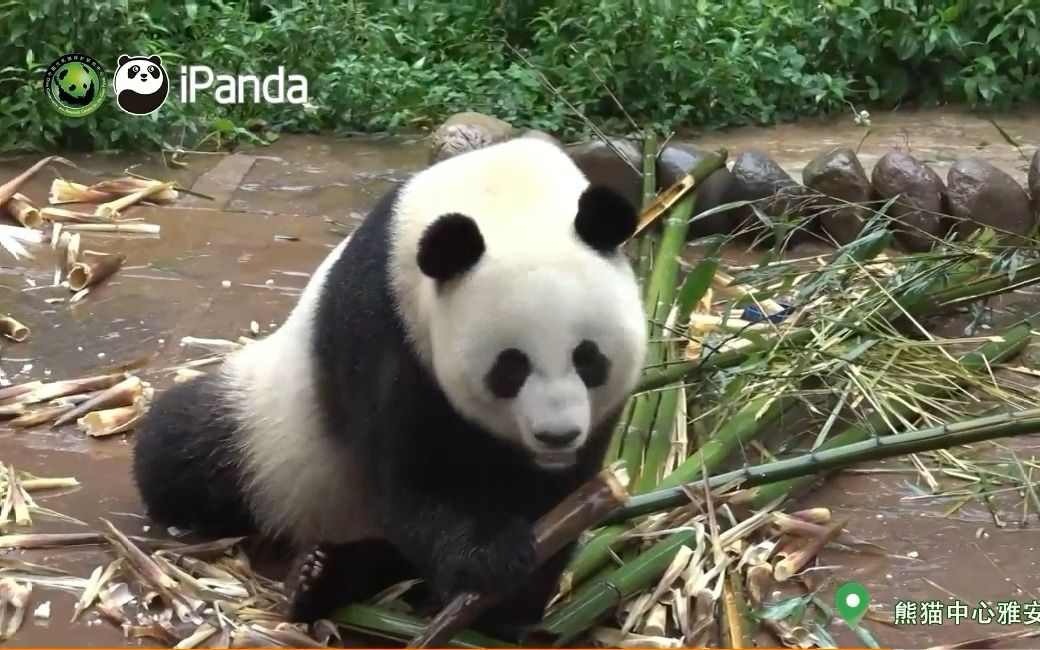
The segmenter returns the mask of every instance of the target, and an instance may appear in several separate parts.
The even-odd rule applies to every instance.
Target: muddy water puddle
[[[125,253],[125,268],[78,303],[47,304],[45,298],[72,296],[67,289],[50,286],[54,269],[45,249],[29,267],[0,256],[0,294],[5,307],[33,329],[29,341],[0,347],[0,367],[11,382],[84,376],[145,356],[154,357],[139,374],[161,391],[173,381],[169,366],[209,355],[206,350],[180,346],[183,336],[234,338],[247,334],[253,320],[264,334],[283,320],[313,268],[339,239],[322,217],[350,223],[366,212],[390,184],[425,165],[426,149],[422,142],[397,139],[367,140],[285,136],[271,147],[243,151],[254,159],[227,168],[215,186],[221,195],[204,209],[142,207],[133,215],[161,226],[161,236],[83,235],[85,249]],[[951,594],[970,604],[1040,598],[1039,536],[1035,514],[1023,529],[1014,513],[1020,498],[1007,501],[1007,525],[998,528],[989,510],[975,501],[947,517],[943,513],[951,503],[919,498],[922,480],[913,472],[899,473],[842,473],[800,500],[800,507],[828,506],[837,518],[848,517],[851,533],[903,557],[878,558],[827,551],[824,563],[844,566],[841,576],[865,583],[884,614],[892,615],[895,600],[946,600]],[[93,441],[71,426],[55,430],[43,427],[17,433],[0,425],[0,460],[41,476],[76,476],[81,487],[39,499],[46,506],[79,519],[95,530],[104,516],[129,534],[161,535],[163,531],[147,531],[128,470],[133,434]],[[1023,179],[1024,160],[987,121],[946,112],[918,116],[873,116],[873,130],[860,149],[868,173],[877,157],[896,146],[939,163],[963,152],[979,156]],[[834,125],[809,124],[717,134],[694,141],[704,146],[727,146],[732,156],[749,148],[772,154],[794,177],[817,152],[834,145],[856,146],[865,133],[847,117]],[[71,646],[153,645],[149,640],[124,640],[120,630],[91,618],[69,625],[75,595],[49,589],[34,590],[34,602],[53,601],[50,621],[28,621],[14,641],[21,646]],[[890,627],[870,622],[871,631],[882,645],[915,647],[954,642],[1012,629],[965,619],[959,625]],[[94,155],[70,158],[92,172],[119,172],[129,166],[138,173],[191,185],[220,163],[216,156],[192,157],[186,169],[164,170],[158,158],[123,159]],[[26,552],[27,560],[58,566],[86,578],[103,557],[96,548]],[[1027,115],[996,118],[1029,154],[1040,141],[1040,121]],[[43,201],[53,174],[44,170],[22,193]],[[1040,455],[1040,442],[1027,439],[1014,447],[1022,461]],[[837,624],[831,629],[840,645],[863,645],[859,639]],[[74,531],[78,526],[37,518],[39,531]],[[731,264],[753,264],[755,256],[734,248],[724,255]],[[24,160],[0,164],[0,178],[7,179],[25,167]],[[882,468],[909,467],[903,461],[871,465]],[[63,175],[89,183],[89,179],[62,168]],[[801,255],[825,252],[814,247],[797,252]]]

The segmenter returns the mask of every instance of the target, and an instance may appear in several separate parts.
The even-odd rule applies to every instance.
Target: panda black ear
[[[156,64],[157,65],[162,65],[162,61],[160,56],[158,55],[153,55],[149,57],[148,58],[149,61]]]
[[[117,67],[122,66],[128,61],[131,59],[128,55],[123,54],[118,57],[117,63]]]
[[[427,227],[418,244],[417,262],[420,269],[424,274],[440,282],[448,280],[468,270],[479,261],[485,251],[485,243],[478,226],[472,218],[458,213],[450,213],[440,217]]]
[[[600,185],[589,185],[579,198],[575,226],[578,235],[585,244],[600,253],[612,253],[634,234],[637,228],[639,215],[630,202],[618,193],[608,187]]]

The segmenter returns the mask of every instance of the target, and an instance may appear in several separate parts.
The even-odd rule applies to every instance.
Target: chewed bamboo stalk
[[[166,191],[172,190],[174,183],[168,182],[152,181],[142,188],[132,193],[99,205],[95,211],[96,216],[112,219],[116,218],[121,211],[145,199]]]
[[[97,411],[132,406],[136,400],[144,395],[147,384],[138,377],[134,375],[102,391],[94,397],[84,402],[68,413],[56,419],[53,426],[60,426],[77,419],[93,411]]]
[[[38,171],[48,164],[55,162],[60,162],[70,166],[73,165],[66,159],[59,156],[51,155],[40,160],[17,176],[0,186],[0,206],[8,202],[18,191],[22,185],[32,178]]]
[[[32,410],[10,421],[9,426],[16,428],[32,428],[49,422],[67,412],[76,406],[72,404],[63,404],[65,405],[50,406]]]
[[[104,437],[114,435],[128,431],[138,424],[146,413],[147,406],[143,397],[139,397],[132,405],[93,411],[80,418],[77,422],[78,426],[90,437]]]
[[[43,382],[39,380],[33,380],[24,383],[7,386],[0,389],[0,405],[8,401],[44,386]]]
[[[36,228],[40,226],[42,222],[42,217],[39,211],[26,196],[16,193],[3,205],[4,212],[14,220],[24,227],[29,228]]]
[[[67,230],[89,232],[121,233],[134,234],[160,234],[160,225],[156,224],[133,222],[111,222],[109,223],[70,223],[65,226]]]
[[[105,180],[89,186],[59,178],[52,181],[49,200],[50,204],[75,203],[92,203],[96,204],[111,201],[141,191],[157,181],[126,176],[118,178]],[[179,193],[171,185],[169,189],[157,192],[148,198],[152,202],[162,203],[175,201]]]
[[[111,221],[90,213],[80,212],[52,206],[48,206],[40,209],[40,215],[44,220],[56,223],[105,223]]]
[[[61,380],[37,386],[31,390],[18,395],[17,400],[24,404],[34,404],[62,397],[99,390],[104,390],[124,380],[128,376],[124,373],[114,373],[67,380]]]
[[[83,251],[79,260],[72,265],[68,273],[68,281],[70,289],[77,292],[96,285],[106,279],[120,269],[127,259],[123,254],[114,254],[91,251]]]
[[[832,525],[823,536],[811,539],[808,543],[795,550],[786,557],[777,562],[774,566],[773,577],[778,582],[784,582],[799,572],[829,543],[839,537],[844,529],[846,521],[840,521]]]
[[[31,478],[22,480],[22,485],[27,491],[31,492],[39,490],[55,489],[75,487],[80,485],[79,481],[73,477],[52,477],[48,478]]]
[[[29,336],[31,332],[30,328],[26,326],[11,316],[5,315],[0,318],[0,334],[16,342],[24,342]]]

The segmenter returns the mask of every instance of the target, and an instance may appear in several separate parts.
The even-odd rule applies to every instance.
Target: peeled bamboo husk
[[[54,285],[57,285],[68,276],[69,272],[80,256],[80,246],[81,238],[78,233],[72,233],[62,230],[55,244],[56,258],[56,264]]]
[[[97,284],[106,279],[121,268],[126,259],[124,255],[105,253],[93,251],[83,251],[80,259],[73,264],[68,273],[68,281],[70,289],[77,292]]]
[[[125,432],[129,430],[139,422],[145,414],[146,408],[145,400],[139,396],[132,405],[93,411],[78,419],[77,424],[84,433],[91,437],[103,437]]]
[[[9,315],[0,317],[0,334],[16,342],[24,342],[29,336],[31,332],[30,328],[26,326],[14,318]]]
[[[66,224],[65,229],[72,231],[116,233],[139,234],[159,234],[161,229],[158,224],[131,222],[112,222],[107,218],[105,222],[97,223],[70,223]]]
[[[36,228],[42,224],[42,217],[39,211],[26,196],[16,193],[3,205],[4,212],[24,227],[29,228]]]

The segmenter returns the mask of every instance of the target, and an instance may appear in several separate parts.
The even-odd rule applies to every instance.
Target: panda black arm
[[[453,432],[438,430],[438,422],[407,422],[415,411],[398,406],[395,410],[396,430],[386,429],[387,419],[380,435],[382,444],[375,476],[376,505],[382,528],[392,543],[429,578],[433,589],[443,599],[465,591],[501,594],[515,592],[526,585],[536,567],[530,517],[509,507],[515,504],[502,493],[502,486],[478,466],[482,456],[477,449],[462,449],[450,444],[438,447],[430,441],[452,439]],[[510,476],[499,476],[499,481],[510,482]]]

